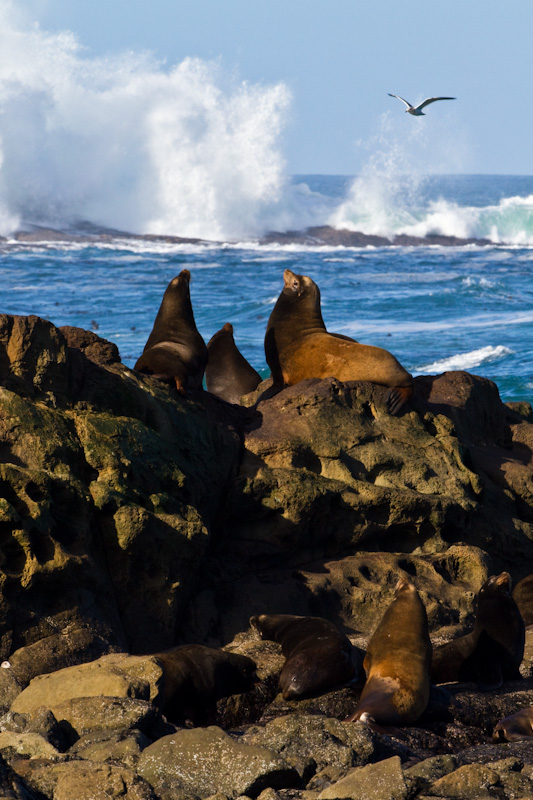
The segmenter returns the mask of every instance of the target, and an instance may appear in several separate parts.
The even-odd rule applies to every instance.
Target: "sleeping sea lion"
[[[511,595],[511,579],[509,573],[503,572],[497,576],[491,576],[482,587],[479,593],[474,627],[471,632],[435,648],[431,670],[432,679],[436,684],[454,681],[475,681],[481,691],[488,691],[501,687],[505,679],[511,680],[520,678],[519,668],[523,657],[525,638],[525,626],[517,605]]]
[[[284,614],[263,614],[250,617],[250,623],[260,634],[262,638],[278,642],[286,659],[278,682],[285,700],[300,699],[317,695],[359,680],[362,675],[362,659],[360,653],[334,624],[320,617],[309,617]]]
[[[215,333],[207,344],[208,358],[205,374],[207,390],[229,403],[238,404],[242,395],[246,394],[255,390],[261,381],[261,376],[249,363],[239,351],[234,341],[233,328],[230,323],[226,323],[219,331]]]
[[[143,351],[134,368],[139,371],[151,374],[156,377],[174,379],[179,393],[184,395],[187,389],[201,389],[204,371],[207,360],[207,349],[203,339],[196,328],[189,291],[190,272],[185,269],[170,282],[165,292],[151,332]]]
[[[284,275],[284,287],[269,318],[265,338],[265,352],[267,362],[271,370],[274,386],[280,388],[310,378],[334,377],[341,381],[368,381],[388,387],[387,404],[391,413],[395,414],[413,393],[413,379],[392,354],[381,348],[362,344],[342,335],[329,333],[326,329],[321,312],[319,288],[309,276],[297,275],[286,268]]]
[[[426,610],[414,585],[402,577],[396,585],[394,599],[387,609],[369,642],[363,664],[367,677],[359,702],[353,715],[348,718],[347,722],[359,720],[368,724],[389,725],[407,725],[415,723],[427,707],[430,691],[430,679],[429,674],[432,648],[429,636]]]
[[[175,647],[153,655],[163,668],[163,684],[161,704],[161,710],[168,720],[176,724],[182,724],[189,719],[195,726],[211,724],[215,721],[216,702],[225,697],[251,690],[258,681],[255,662],[249,657],[217,648],[213,648],[197,644],[190,644]]]
[[[533,707],[529,707],[520,710],[513,714],[499,721],[496,725],[493,731],[492,736],[493,741],[516,741],[533,736]]]

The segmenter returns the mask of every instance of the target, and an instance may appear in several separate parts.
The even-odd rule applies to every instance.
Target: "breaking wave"
[[[428,374],[439,373],[447,371],[462,370],[468,371],[489,362],[497,361],[514,352],[501,344],[497,346],[487,346],[465,353],[456,355],[421,366],[417,369],[415,374]]]

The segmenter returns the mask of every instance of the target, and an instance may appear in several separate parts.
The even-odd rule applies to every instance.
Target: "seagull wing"
[[[436,101],[443,100],[454,100],[457,98],[453,97],[431,97],[433,98],[428,98],[426,99],[418,105],[416,107],[417,111],[422,109],[428,105]]]
[[[389,96],[394,97],[402,101],[407,107],[408,108],[412,108],[412,105],[407,101],[403,98],[399,96],[394,94],[388,93]],[[424,101],[427,102],[431,102],[429,101]],[[433,99],[437,99],[439,98],[435,98]]]

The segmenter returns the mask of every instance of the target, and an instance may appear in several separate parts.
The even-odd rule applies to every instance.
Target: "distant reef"
[[[314,247],[327,246],[362,247],[411,246],[463,246],[468,245],[485,246],[493,244],[490,240],[478,238],[464,238],[435,234],[424,237],[411,236],[403,234],[391,237],[370,234],[325,226],[317,226],[298,231],[273,231],[261,237],[250,240],[262,245],[298,245]],[[32,226],[27,230],[18,231],[8,238],[0,237],[0,241],[7,242],[14,241],[18,243],[57,242],[109,242],[115,239],[128,239],[155,243],[213,245],[223,243],[206,239],[166,235],[136,234],[83,223],[74,229],[55,229],[46,227]]]

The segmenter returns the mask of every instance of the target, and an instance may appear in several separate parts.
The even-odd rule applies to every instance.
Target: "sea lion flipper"
[[[412,387],[392,387],[387,392],[385,396],[385,401],[390,414],[395,415],[409,398],[412,396],[413,392]]]

